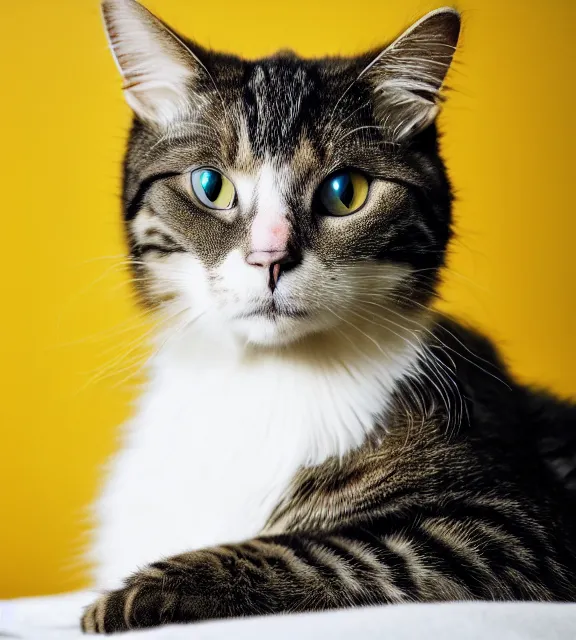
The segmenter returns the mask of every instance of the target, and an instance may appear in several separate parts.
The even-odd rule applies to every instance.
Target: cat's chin
[[[233,331],[236,336],[245,343],[257,346],[273,348],[286,346],[299,341],[312,334],[320,332],[328,328],[323,323],[307,317],[292,317],[280,316],[272,317],[265,315],[254,315],[246,318],[235,319],[233,323]]]

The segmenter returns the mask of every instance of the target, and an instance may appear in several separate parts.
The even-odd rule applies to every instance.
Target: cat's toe
[[[81,619],[81,628],[84,633],[97,633],[96,616],[96,611],[98,606],[99,600],[93,604],[88,606],[85,610],[83,615]]]
[[[82,630],[86,633],[108,634],[135,629],[154,627],[172,621],[174,608],[177,599],[172,591],[166,588],[163,579],[165,573],[152,567],[136,574],[129,579],[123,589],[112,591],[102,596],[93,604],[87,608],[81,622]]]
[[[118,591],[114,591],[102,596],[94,603],[88,607],[85,611],[81,621],[81,627],[84,633],[106,634],[125,631],[131,628],[125,615],[128,607],[127,606],[130,602],[129,598],[131,589],[123,589]]]

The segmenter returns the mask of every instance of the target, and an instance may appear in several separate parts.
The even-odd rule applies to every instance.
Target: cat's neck
[[[190,382],[188,397],[192,400],[203,388],[215,399],[214,414],[218,414],[224,404],[245,402],[246,410],[254,415],[252,421],[239,406],[238,416],[244,416],[241,427],[246,437],[260,437],[259,428],[283,433],[293,442],[297,440],[305,453],[303,462],[316,465],[332,455],[343,455],[351,449],[361,445],[377,424],[381,424],[399,380],[415,373],[422,350],[423,335],[431,323],[430,314],[422,314],[407,328],[370,322],[353,324],[329,333],[312,335],[290,345],[274,348],[242,344],[214,326],[192,327],[188,330],[160,335],[158,352],[151,362],[151,385],[186,380]]]

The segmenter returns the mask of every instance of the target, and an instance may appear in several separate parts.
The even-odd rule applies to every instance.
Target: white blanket
[[[536,604],[452,603],[454,604],[399,605],[313,614],[274,616],[165,627],[143,632],[132,632],[128,635],[148,640],[361,640],[389,639],[402,640],[431,639],[460,640],[576,640],[576,604]],[[93,600],[94,594],[86,592],[58,596],[6,601],[0,601],[0,637],[40,640],[79,640],[86,637],[80,633],[78,623],[82,608]]]

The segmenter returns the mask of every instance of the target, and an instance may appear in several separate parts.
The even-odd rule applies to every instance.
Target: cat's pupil
[[[348,208],[350,207],[354,194],[354,190],[352,181],[350,178],[349,174],[342,174],[339,176],[334,178],[331,183],[332,189],[334,193],[343,204]]]
[[[201,173],[200,179],[200,183],[208,199],[212,202],[216,200],[222,188],[222,177],[218,172],[211,170],[206,170]]]

